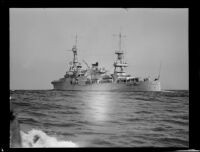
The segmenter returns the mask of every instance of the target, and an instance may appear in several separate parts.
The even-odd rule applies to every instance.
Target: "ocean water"
[[[20,130],[22,138],[22,143],[23,147],[189,147],[189,91],[175,90],[159,92],[128,92],[78,91],[65,91],[43,90],[16,90],[10,92],[15,111],[17,112],[20,125]],[[37,134],[39,139],[36,143],[32,141]]]

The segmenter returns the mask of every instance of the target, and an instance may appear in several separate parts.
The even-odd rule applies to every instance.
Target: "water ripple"
[[[71,137],[76,141],[82,142],[86,141],[88,146],[95,147],[146,147],[150,146],[163,147],[188,147],[189,141],[189,92],[182,90],[179,91],[171,90],[171,92],[122,92],[112,91],[108,92],[104,91],[66,91],[44,90],[16,90],[9,92],[13,98],[12,102],[14,103],[15,109],[17,109],[19,118],[20,125],[23,129],[38,128],[45,132],[66,138]]]

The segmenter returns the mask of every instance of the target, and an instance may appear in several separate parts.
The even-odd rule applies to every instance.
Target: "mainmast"
[[[122,35],[121,32],[117,35],[119,38],[119,49],[115,51],[116,56],[117,54],[117,59],[114,63],[114,74],[118,76],[124,76],[126,75],[124,71],[124,68],[128,66],[128,65],[124,60],[124,53],[122,49],[121,48],[121,41],[122,37],[125,37],[125,35]],[[116,36],[115,34],[114,36]]]

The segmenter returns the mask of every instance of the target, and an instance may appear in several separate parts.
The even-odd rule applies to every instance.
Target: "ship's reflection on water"
[[[103,123],[109,120],[109,113],[111,112],[111,108],[110,97],[108,94],[100,92],[98,92],[94,94],[91,94],[87,100],[85,100],[86,107],[84,114],[86,118],[85,119],[90,122],[100,124],[98,123]]]

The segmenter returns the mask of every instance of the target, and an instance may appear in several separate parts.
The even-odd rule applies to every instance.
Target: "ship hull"
[[[143,81],[136,84],[120,83],[98,83],[83,85],[76,84],[72,84],[68,81],[55,81],[57,82],[52,82],[54,90],[77,90],[94,91],[92,90],[101,91],[161,91],[161,86],[159,81]]]

